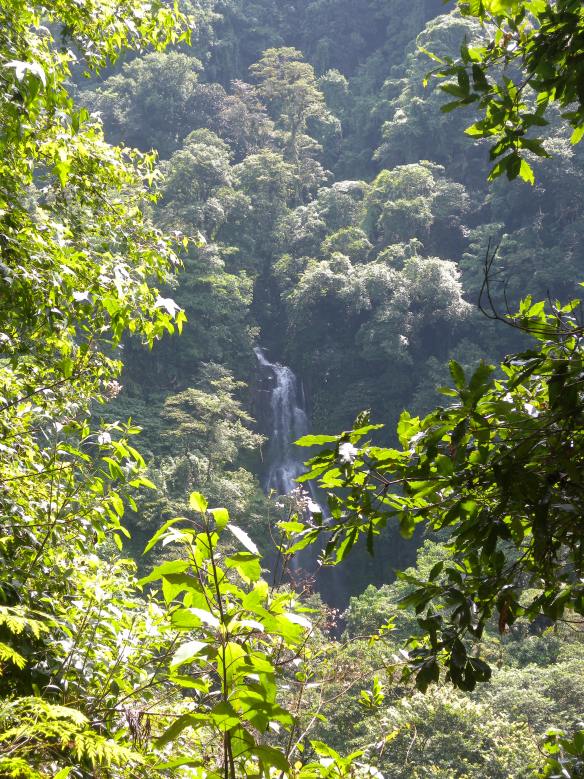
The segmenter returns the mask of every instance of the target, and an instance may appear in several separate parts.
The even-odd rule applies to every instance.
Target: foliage
[[[461,106],[477,103],[483,117],[465,131],[471,136],[493,140],[490,155],[495,164],[490,173],[491,180],[505,173],[510,180],[519,177],[534,184],[534,174],[528,160],[530,154],[545,157],[549,155],[541,138],[541,128],[547,124],[546,113],[550,104],[558,103],[573,130],[571,143],[578,143],[584,134],[581,51],[584,32],[584,12],[578,0],[571,0],[526,2],[522,0],[473,0],[459,3],[462,14],[480,20],[488,37],[480,46],[462,45],[460,60],[429,55],[444,65],[435,72],[441,77],[454,78],[440,88],[455,99],[441,108],[447,112]]]
[[[199,523],[170,521],[156,534],[149,546],[158,541],[177,544],[184,548],[184,557],[164,563],[142,582],[147,583],[161,578],[172,627],[187,632],[196,628],[200,640],[183,642],[177,648],[170,665],[170,681],[194,691],[193,703],[159,739],[161,746],[177,738],[185,728],[204,729],[200,747],[207,743],[206,756],[200,764],[228,778],[238,776],[241,769],[267,774],[272,766],[288,771],[286,755],[254,735],[266,731],[270,723],[278,723],[289,728],[293,723],[291,715],[276,703],[275,664],[288,651],[301,647],[309,621],[289,611],[293,600],[293,595],[271,596],[268,585],[260,579],[261,570],[257,548],[242,529],[229,523],[228,513],[222,508],[206,513],[206,502],[199,493],[192,493],[190,501],[192,509],[199,513]],[[244,549],[229,555],[221,554],[216,548],[223,530],[229,530]],[[229,570],[236,572],[240,581],[250,587],[243,590],[227,576]]]
[[[547,739],[548,722],[554,722],[557,730],[572,729],[582,691],[580,670],[583,644],[581,626],[571,621],[548,627],[550,620],[519,618],[502,638],[498,635],[497,619],[490,620],[481,641],[480,652],[496,665],[489,684],[480,685],[470,694],[445,685],[431,688],[424,695],[413,693],[398,682],[408,655],[401,649],[404,639],[422,632],[412,611],[399,609],[399,601],[416,590],[413,578],[426,578],[437,563],[449,563],[450,554],[447,544],[426,540],[420,548],[416,567],[405,570],[407,577],[377,589],[371,585],[360,597],[352,598],[345,617],[353,667],[358,667],[356,647],[361,645],[365,654],[369,689],[360,694],[367,700],[363,714],[352,713],[351,724],[335,718],[345,729],[354,732],[349,746],[368,743],[368,756],[386,776],[533,776],[533,770],[544,770],[543,746]],[[323,726],[323,735],[335,745],[332,728]],[[376,688],[381,691],[375,703],[370,700]],[[368,643],[363,636],[372,635]]]
[[[260,83],[260,92],[267,100],[282,123],[283,128],[292,135],[291,143],[295,142],[297,136],[305,130],[309,119],[313,117],[325,118],[326,114],[323,95],[318,88],[314,71],[311,65],[303,61],[302,52],[289,48],[267,50],[258,63],[250,69]]]
[[[427,80],[428,61],[427,50],[442,59],[456,57],[463,39],[470,45],[477,45],[481,42],[479,25],[472,19],[453,13],[439,15],[429,21],[416,37],[414,50],[408,51],[400,70],[394,68],[382,88],[382,96],[385,104],[390,110],[381,127],[382,142],[373,155],[386,167],[428,159],[448,166],[448,170],[457,170],[457,179],[463,172],[465,183],[475,176],[480,183],[480,172],[483,168],[482,149],[477,142],[470,144],[463,134],[465,123],[472,119],[471,107],[449,112],[439,111],[444,102],[444,95],[438,87],[438,79]]]
[[[259,447],[265,439],[253,431],[254,420],[243,408],[236,395],[245,385],[234,380],[230,372],[215,364],[202,365],[198,385],[167,397],[160,413],[162,430],[156,450],[157,464],[150,474],[159,488],[159,493],[148,500],[141,500],[137,524],[146,532],[161,521],[185,510],[184,495],[193,489],[204,490],[209,497],[235,511],[245,513],[248,531],[254,527],[254,514],[267,506],[254,506],[260,491],[256,478],[243,466],[243,454]]]
[[[515,510],[526,494],[535,501],[552,476],[549,520],[569,526],[566,489],[577,495],[577,470],[556,472],[541,449],[515,451],[510,459],[535,469],[489,485],[504,434],[516,442],[526,429],[554,447],[570,422],[568,380],[552,410],[549,390],[564,342],[553,339],[487,378],[474,407],[469,386],[458,388],[458,407],[401,422],[405,451],[384,456],[374,429],[329,440],[331,490],[342,496],[347,483],[358,517],[335,500],[330,520],[306,512],[287,519],[293,548],[332,529],[341,557],[355,541],[351,569],[302,572],[318,552],[293,560],[284,547],[287,576],[306,595],[313,578],[325,601],[341,605],[373,582],[341,618],[315,595],[308,597],[318,614],[310,631],[293,620],[305,607],[288,588],[260,582],[261,559],[241,534],[218,530],[202,498],[184,499],[193,488],[228,508],[273,564],[272,526],[281,514],[259,490],[266,390],[255,378],[252,346],[259,341],[301,376],[315,427],[343,429],[365,404],[391,425],[404,406],[427,410],[435,405],[433,383],[445,383],[449,358],[471,377],[482,355],[519,354],[521,333],[473,315],[486,247],[496,239],[510,302],[526,293],[572,298],[582,262],[582,148],[564,138],[561,99],[550,99],[543,124],[531,127],[558,165],[539,164],[525,147],[539,184],[529,194],[500,180],[489,190],[482,180],[483,137],[466,146],[458,135],[474,108],[492,99],[503,59],[510,59],[505,78],[516,78],[524,65],[512,37],[487,51],[479,16],[513,16],[520,3],[470,7],[440,16],[436,1],[331,0],[187,0],[197,26],[166,3],[58,2],[47,7],[20,1],[3,4],[0,35],[1,256],[3,344],[0,556],[6,574],[0,613],[0,774],[19,776],[125,776],[286,773],[290,778],[330,776],[525,776],[543,764],[536,745],[549,753],[547,773],[578,772],[581,637],[572,588],[561,621],[537,612],[555,608],[536,573],[541,565],[533,536],[518,537],[536,515]],[[432,655],[451,664],[462,656],[448,619],[454,617],[469,669],[480,659],[493,668],[493,681],[468,694],[446,688],[417,696],[403,670],[402,638],[418,634],[409,648],[422,687],[435,672]],[[441,524],[434,488],[446,504],[481,498],[490,518],[478,514],[469,539],[465,515],[422,546],[416,567],[391,584],[392,568],[408,566],[417,546],[400,540],[396,521],[375,535],[396,511],[407,536],[418,519]],[[142,537],[171,516],[188,518],[167,526],[155,551],[163,598],[136,590],[134,565],[116,557],[128,524],[134,535],[125,548],[139,559]],[[447,63],[455,90],[467,84],[456,56],[465,35],[469,59],[467,111],[438,112],[440,79],[423,84],[428,49]],[[494,570],[504,554],[503,575],[476,589],[468,567],[451,583],[474,532],[487,549],[478,556]],[[477,597],[484,629],[477,646],[449,598],[455,590]],[[367,490],[397,462],[411,489],[380,494],[397,505],[368,503]],[[438,617],[397,608],[400,598],[418,601],[432,594]],[[243,670],[223,683],[221,657],[231,643]],[[225,760],[229,732],[245,735],[249,755]],[[538,109],[531,91],[538,78],[518,90],[525,99],[523,126]],[[164,160],[156,171],[153,156],[107,146],[103,133],[107,140],[156,152]],[[165,232],[183,244],[184,273],[171,277],[178,262]],[[573,584],[568,567],[549,585],[563,595]],[[132,445],[138,424],[145,427],[146,461]],[[521,20],[520,42],[546,42]],[[460,449],[448,447],[461,421],[469,420]],[[177,613],[199,608],[188,627],[175,625]],[[508,605],[488,595],[512,582]],[[159,336],[182,328],[185,313],[190,319],[180,342]],[[490,90],[470,89],[480,67]],[[242,676],[252,663],[267,663],[257,676]],[[172,557],[176,548],[194,550],[194,558]],[[488,549],[491,518],[500,538]],[[159,492],[139,497],[137,489],[155,484]],[[531,14],[547,13],[542,4],[530,3]],[[470,460],[484,447],[486,462]],[[492,286],[493,303],[506,299]]]
[[[170,298],[162,298],[155,284],[165,282],[178,263],[172,243],[145,216],[145,204],[153,198],[153,158],[106,145],[100,123],[74,104],[68,90],[72,67],[96,69],[117,58],[122,49],[160,48],[188,37],[188,19],[166,6],[132,0],[122,6],[88,1],[51,4],[8,2],[1,9],[0,72],[3,86],[0,104],[0,180],[1,316],[0,410],[2,509],[0,556],[3,564],[1,710],[3,775],[69,775],[72,765],[88,771],[101,765],[119,773],[141,764],[117,703],[133,696],[157,646],[154,629],[149,649],[135,644],[149,618],[146,606],[133,598],[127,567],[113,560],[105,565],[91,553],[96,544],[121,545],[124,498],[133,506],[132,492],[148,482],[144,461],[129,441],[137,431],[130,423],[91,424],[90,406],[119,393],[119,349],[123,332],[131,332],[150,345],[164,333],[180,328],[185,316]]]
[[[533,776],[533,766],[539,763],[537,745],[525,723],[514,722],[501,714],[497,715],[485,705],[474,702],[445,686],[423,695],[419,692],[398,701],[384,711],[378,721],[370,720],[368,724],[377,740],[378,757],[376,761],[384,775],[399,778],[433,776],[442,779],[480,777],[520,777],[526,779]]]
[[[582,773],[584,750],[584,730],[580,728],[569,733],[556,729],[551,729],[548,733],[543,749],[548,758],[545,766],[539,776],[551,778],[557,776],[578,777]]]
[[[251,67],[251,71],[259,82],[259,91],[270,106],[285,134],[284,146],[286,159],[291,162],[303,177],[321,179],[325,176],[319,172],[316,164],[310,160],[314,148],[306,134],[309,120],[331,121],[323,95],[319,88],[313,67],[309,63],[303,62],[302,53],[292,48],[267,49],[258,63]],[[310,167],[317,168],[310,174]]]
[[[448,529],[451,560],[437,562],[425,580],[399,573],[399,577],[417,586],[401,603],[415,608],[425,641],[413,640],[410,647],[410,667],[421,690],[440,677],[440,662],[446,666],[448,679],[461,689],[473,689],[476,682],[490,678],[489,665],[469,649],[464,637],[480,639],[490,618],[496,613],[501,634],[522,614],[533,620],[541,614],[557,621],[568,609],[582,615],[581,562],[581,537],[577,525],[580,498],[579,435],[580,396],[577,383],[581,370],[580,327],[573,313],[578,301],[545,313],[545,303],[534,303],[527,298],[514,322],[540,341],[539,348],[512,355],[501,366],[502,378],[493,378],[494,367],[482,364],[468,381],[458,363],[450,363],[455,388],[443,392],[457,401],[447,409],[438,408],[422,420],[403,413],[397,430],[403,450],[382,448],[361,441],[373,427],[359,418],[353,430],[328,440],[333,444],[310,461],[311,471],[305,478],[319,477],[322,488],[348,490],[346,498],[330,494],[331,521],[322,528],[331,534],[324,558],[338,562],[344,559],[361,534],[365,534],[372,549],[374,537],[390,519],[398,521],[402,534],[411,536],[417,524],[424,521],[434,530]],[[302,532],[298,549],[320,531],[310,529]],[[318,443],[309,437],[299,443]]]
[[[208,85],[199,84],[198,77],[203,65],[195,58],[179,52],[164,53],[153,52],[123,64],[120,73],[111,76],[93,92],[86,92],[83,97],[90,110],[98,112],[108,130],[108,141],[117,144],[121,143],[145,151],[155,149],[164,158],[169,157],[190,130],[194,130],[193,121],[205,122],[213,110],[221,93],[220,89],[211,90]]]
[[[312,625],[292,592],[273,590],[261,576],[261,559],[255,544],[240,527],[230,522],[228,512],[222,508],[208,510],[207,502],[200,493],[192,493],[189,502],[197,520],[174,519],[165,524],[154,536],[146,549],[157,543],[177,545],[183,550],[183,557],[166,561],[142,581],[143,585],[160,579],[172,629],[190,639],[178,645],[170,663],[169,682],[189,691],[181,707],[182,713],[157,740],[160,747],[178,739],[185,730],[194,731],[197,739],[196,753],[172,759],[161,768],[185,765],[200,767],[201,775],[231,779],[241,776],[271,776],[274,770],[296,779],[367,774],[366,767],[360,767],[356,760],[363,752],[358,751],[344,758],[322,742],[312,742],[311,747],[318,757],[314,762],[289,764],[294,748],[295,720],[293,714],[278,703],[278,682],[284,678],[302,689],[303,683],[303,660]],[[227,530],[236,540],[236,551],[227,550],[220,543]]]

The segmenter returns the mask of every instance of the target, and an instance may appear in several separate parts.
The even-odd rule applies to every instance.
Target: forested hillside
[[[461,779],[584,776],[582,581],[582,321],[577,301],[584,272],[583,14],[575,1],[445,4],[436,0],[254,0],[184,0],[180,3],[8,0],[0,13],[0,150],[1,349],[0,460],[3,583],[0,589],[0,776],[19,777],[360,777]]]
[[[297,4],[289,13],[274,4],[219,4],[195,11],[198,23],[192,48],[134,58],[79,93],[81,101],[102,116],[108,140],[158,152],[162,176],[155,220],[165,231],[193,237],[180,277],[168,292],[185,311],[189,322],[181,338],[166,339],[148,355],[126,343],[124,390],[114,414],[135,419],[145,430],[142,443],[155,457],[154,477],[161,489],[154,505],[140,513],[147,534],[160,518],[174,516],[192,487],[261,525],[268,510],[258,488],[266,467],[258,455],[261,443],[242,428],[252,429],[241,409],[259,420],[261,433],[270,434],[263,395],[254,391],[259,369],[252,348],[260,343],[273,359],[288,364],[303,382],[314,432],[344,430],[365,407],[391,430],[403,408],[425,413],[440,400],[434,388],[449,381],[448,361],[453,358],[469,370],[481,360],[496,361],[518,343],[510,329],[492,325],[477,309],[487,246],[499,245],[497,271],[511,309],[526,292],[538,300],[550,295],[567,301],[577,293],[582,236],[578,203],[581,196],[581,147],[569,144],[569,134],[553,116],[546,143],[557,159],[536,165],[537,185],[488,180],[488,146],[464,136],[470,111],[440,112],[446,98],[434,82],[422,83],[433,63],[421,48],[440,56],[457,54],[462,40],[481,35],[478,24],[430,3],[366,3],[356,11],[337,3]],[[370,581],[383,582],[401,562],[388,548],[372,571],[367,559],[352,592],[360,593]],[[398,553],[411,563],[413,550],[397,545]]]

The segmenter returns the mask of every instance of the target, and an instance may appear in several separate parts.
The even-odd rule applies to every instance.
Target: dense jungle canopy
[[[300,0],[288,4],[272,0],[3,0],[0,9],[0,765],[0,778],[191,777],[198,779],[492,779],[584,776],[584,433],[584,319],[579,298],[584,280],[584,10],[580,0]]]

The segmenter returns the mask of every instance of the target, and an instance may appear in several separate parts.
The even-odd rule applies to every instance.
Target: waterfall
[[[270,362],[261,348],[256,347],[254,351],[262,372],[270,382],[268,415],[269,419],[269,442],[267,456],[267,470],[263,485],[266,494],[273,490],[279,495],[287,495],[299,486],[294,480],[306,471],[303,461],[305,456],[303,449],[294,445],[294,441],[310,432],[303,389],[301,383],[290,368],[277,362]],[[292,574],[315,576],[317,589],[325,600],[336,607],[345,608],[348,601],[348,594],[342,573],[335,568],[325,570],[318,565],[317,557],[322,545],[317,544],[300,551],[291,559],[290,568]],[[318,491],[313,483],[308,482],[301,485],[309,494],[308,511],[318,510],[326,516],[319,499]]]
[[[268,468],[263,487],[266,492],[273,490],[280,495],[289,494],[297,485],[295,479],[306,471],[303,463],[302,450],[294,445],[294,441],[308,433],[309,427],[305,406],[304,394],[298,379],[290,368],[279,363],[273,363],[269,361],[260,347],[255,347],[254,352],[262,369],[269,374],[273,382],[270,394],[271,428],[268,455]]]

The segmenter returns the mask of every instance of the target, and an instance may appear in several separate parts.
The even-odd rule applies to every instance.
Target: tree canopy
[[[132,777],[343,779],[577,776],[581,773],[582,613],[581,529],[582,325],[577,301],[583,242],[580,67],[582,10],[572,2],[472,2],[446,12],[434,0],[280,3],[270,0],[99,1],[7,0],[0,10],[0,502],[0,775],[16,779]],[[314,483],[277,496],[269,488],[276,449],[284,449],[295,474],[302,466],[282,431],[306,429],[346,431],[306,437],[301,443],[326,448],[310,460]],[[351,421],[364,405],[398,435],[388,441],[366,413]],[[495,168],[488,184],[484,159],[491,143]],[[426,51],[441,60],[430,79]],[[538,185],[502,181],[502,171]]]

